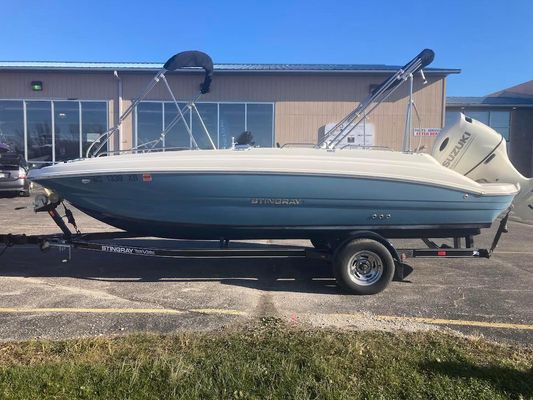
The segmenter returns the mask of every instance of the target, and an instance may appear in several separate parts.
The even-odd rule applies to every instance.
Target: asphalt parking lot
[[[216,329],[246,323],[252,319],[265,316],[282,318],[291,324],[362,329],[450,329],[467,334],[482,335],[494,340],[532,344],[533,335],[533,227],[510,223],[510,232],[503,237],[495,255],[489,260],[483,259],[409,260],[413,271],[404,282],[394,281],[384,293],[367,297],[344,295],[338,291],[328,265],[320,260],[234,260],[167,259],[107,254],[74,249],[71,262],[63,262],[67,255],[54,250],[44,253],[31,246],[10,247],[0,258],[0,340],[26,339],[38,337],[55,338],[115,334],[136,331],[161,331]],[[46,213],[34,214],[30,199],[1,197],[0,202],[0,233],[56,233],[58,229]],[[94,232],[113,229],[75,211],[79,227],[84,232]],[[497,226],[476,238],[476,246],[489,246]],[[155,246],[168,246],[169,242],[152,239],[141,242]],[[395,242],[396,246],[422,245],[415,242]],[[297,245],[308,245],[306,241],[291,241]]]

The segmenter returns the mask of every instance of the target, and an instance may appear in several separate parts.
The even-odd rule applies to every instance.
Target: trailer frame
[[[68,255],[62,261],[67,262],[72,259],[72,249],[77,249],[116,254],[152,257],[175,258],[284,258],[318,259],[332,263],[336,278],[340,286],[355,294],[373,294],[383,290],[394,276],[401,280],[405,277],[404,262],[410,258],[490,258],[494,251],[503,233],[508,231],[507,226],[510,210],[502,217],[490,249],[474,248],[474,236],[471,229],[465,229],[463,236],[453,236],[453,247],[446,245],[438,245],[428,238],[420,237],[427,248],[396,248],[387,238],[373,231],[354,231],[343,239],[329,242],[329,246],[317,247],[267,245],[263,246],[234,248],[229,245],[230,241],[226,239],[220,239],[218,248],[165,248],[138,246],[114,241],[122,239],[138,239],[144,237],[128,232],[101,232],[82,234],[77,227],[73,213],[60,201],[36,207],[35,212],[47,212],[60,229],[62,233],[39,235],[13,234],[0,234],[0,244],[4,244],[4,249],[0,250],[0,256],[10,247],[20,245],[37,245],[42,252],[54,248]],[[376,289],[369,285],[355,285],[348,272],[360,268],[356,274],[362,275],[372,267],[368,258],[356,262],[357,265],[346,265],[345,253],[350,246],[361,247],[361,243],[367,243],[368,247],[382,246],[385,250],[380,252],[379,247],[374,254],[369,250],[359,250],[370,254],[371,258],[381,260],[381,272],[387,272],[387,282],[383,282]],[[65,210],[64,218],[58,213],[57,208],[61,203]],[[67,223],[73,226],[74,233],[68,228]],[[393,265],[387,259],[390,254]],[[465,247],[461,247],[464,238]],[[175,242],[180,239],[170,240]]]

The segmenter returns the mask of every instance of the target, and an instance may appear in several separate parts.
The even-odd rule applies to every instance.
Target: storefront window
[[[203,149],[212,149],[212,146],[207,135],[208,133],[215,146],[218,147],[217,123],[218,119],[217,104],[209,103],[203,103],[195,105],[202,120],[198,117],[197,113],[193,111],[192,126],[192,132],[198,146]],[[202,121],[208,131],[206,132],[202,125]]]
[[[51,107],[51,101],[26,101],[27,124],[28,160],[35,162],[53,162],[52,120]]]
[[[241,133],[245,131],[245,104],[220,104],[219,109],[220,114],[219,117],[219,148],[230,148],[232,143],[232,138],[237,139]]]
[[[507,140],[509,140],[510,126],[510,112],[506,111],[490,111],[490,126],[499,133]]]
[[[23,101],[0,101],[0,143],[7,144],[13,152],[14,151],[20,154],[24,154],[24,120]]]
[[[204,124],[216,148],[230,148],[232,143],[232,138],[237,139],[241,133],[247,130],[252,132],[256,146],[265,147],[272,147],[273,141],[273,103],[197,103],[196,106],[201,119],[196,112],[187,108],[185,103],[178,103],[184,114],[186,123],[190,126],[194,138],[198,146],[203,149],[211,149],[212,146],[202,124]],[[167,128],[178,114],[176,106],[173,102],[142,102],[137,111],[137,145],[159,138],[163,126]],[[183,119],[181,119],[166,133],[163,144],[165,148],[194,148]],[[161,107],[163,111],[163,118],[160,117]]]
[[[458,119],[460,112],[456,111],[446,111],[445,116],[445,125],[443,126],[447,127],[456,122]]]
[[[81,138],[82,142],[82,152],[81,156],[84,157],[88,148],[94,141],[98,139],[100,135],[107,131],[108,122],[107,121],[107,102],[100,102],[88,101],[86,102],[81,102],[82,118],[82,134]],[[106,151],[108,147],[105,147],[101,150]]]
[[[136,111],[137,115],[137,146],[141,146],[141,148],[152,148],[155,144],[155,148],[164,146],[162,142],[156,143],[160,136],[163,129],[163,105],[159,102],[141,102],[138,106]]]
[[[64,161],[79,158],[80,154],[80,106],[79,102],[67,101],[56,101],[54,104],[54,121],[55,143],[55,161]]]
[[[489,125],[489,112],[487,111],[465,111],[465,115],[466,115],[486,125]]]
[[[273,143],[273,134],[272,136],[273,128],[273,106],[270,104],[247,104],[247,131],[250,131],[253,135],[255,145],[261,147],[272,147]]]
[[[166,130],[172,123],[173,125],[166,133],[164,140],[165,148],[182,148],[189,149],[191,145],[190,137],[185,125],[185,122],[190,126],[190,113],[185,107],[187,103],[178,103],[178,105],[182,111],[185,121],[180,116],[177,121],[174,121],[179,114],[177,109],[175,103],[164,103],[164,125]]]
[[[504,137],[509,142],[510,128],[510,111],[490,111],[470,110],[466,109],[461,111],[466,115],[492,128]],[[459,111],[446,111],[445,118],[445,126],[448,126],[449,124],[454,122],[459,114]]]

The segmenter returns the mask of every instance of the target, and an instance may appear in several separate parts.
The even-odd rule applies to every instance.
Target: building
[[[533,174],[533,80],[483,97],[447,97],[446,120],[454,119],[456,113],[461,112],[490,126],[502,135],[507,141],[509,156],[516,168],[524,175],[530,178]]]
[[[0,142],[7,142],[33,163],[51,163],[84,156],[86,149],[100,134],[118,122],[118,114],[125,110],[162,65],[148,63],[0,62]],[[197,108],[217,146],[223,148],[231,146],[231,138],[246,130],[253,132],[256,145],[265,146],[290,143],[315,143],[327,125],[338,120],[351,110],[380,83],[400,67],[383,65],[316,65],[270,64],[217,64],[211,92],[202,98]],[[160,84],[139,107],[136,113],[124,121],[120,134],[110,150],[124,150],[154,139],[176,114],[176,108],[164,86]],[[408,85],[404,85],[372,114],[365,122],[362,134],[365,144],[401,149],[408,95]],[[427,83],[417,74],[414,81],[414,97],[419,117],[413,122],[416,128],[442,128],[445,116],[445,92],[447,75],[461,72],[456,69],[427,68],[426,72]],[[201,73],[189,70],[172,72],[167,75],[169,83],[180,102],[193,98],[202,79]],[[165,138],[165,147],[189,147],[190,141],[183,125],[177,124]],[[188,115],[193,133],[201,146],[207,146],[207,141],[197,117]],[[431,145],[431,137],[423,136],[432,131],[417,130],[419,136],[413,146]]]

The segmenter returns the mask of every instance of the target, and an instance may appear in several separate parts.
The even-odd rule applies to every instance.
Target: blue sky
[[[533,0],[391,1],[335,1],[331,0],[283,1],[176,1],[134,1],[92,0],[48,1],[3,0],[0,4],[2,17],[0,59],[6,61],[57,60],[80,61],[164,61],[173,53],[188,49],[196,49],[208,52],[216,62],[283,63],[322,63],[403,64],[425,47],[433,48],[437,52],[433,67],[460,68],[464,72],[448,80],[448,95],[481,96],[529,80],[533,79]]]

